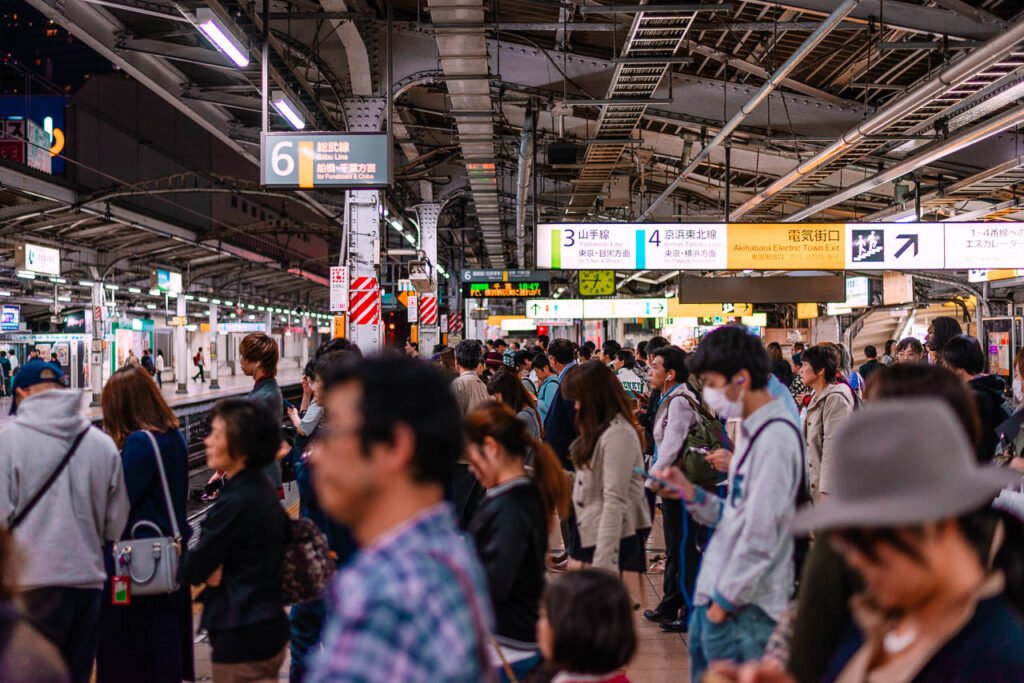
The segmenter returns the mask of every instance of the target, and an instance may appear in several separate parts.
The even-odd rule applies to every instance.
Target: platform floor
[[[218,377],[219,389],[210,389],[209,377],[205,383],[189,380],[186,394],[177,394],[177,384],[165,381],[162,392],[169,405],[173,409],[222,398],[247,394],[253,385],[253,380],[241,374]],[[277,379],[281,386],[297,384],[301,381],[301,373],[299,369],[293,368],[281,371]],[[91,393],[86,391],[82,397],[82,413],[91,419],[98,419],[103,416],[100,407],[90,407]],[[9,412],[12,399],[4,396],[0,401],[0,429],[10,419]]]
[[[627,586],[642,605],[635,615],[638,640],[637,653],[627,670],[631,683],[682,683],[689,680],[689,663],[686,634],[666,634],[656,625],[645,620],[642,615],[643,610],[657,605],[661,598],[662,574],[647,574],[637,579],[637,575],[627,576]],[[195,660],[197,681],[212,681],[211,672],[210,648],[204,637],[199,637],[195,645]],[[661,548],[664,546],[660,514],[648,545],[653,548]],[[290,663],[287,657],[278,677],[278,681],[287,681]],[[196,605],[196,623],[198,628],[198,605]],[[297,507],[289,511],[295,514]],[[649,558],[656,553],[649,552]]]

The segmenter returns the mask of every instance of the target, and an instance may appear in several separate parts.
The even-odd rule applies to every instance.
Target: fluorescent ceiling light
[[[264,306],[259,306],[258,309],[260,311],[266,311],[266,307]]]
[[[415,245],[417,243],[416,242],[415,238],[411,235],[405,232],[404,236],[407,242],[411,245]]]
[[[128,289],[128,293],[139,294],[143,291],[139,288],[135,287],[129,287]]]
[[[115,284],[107,284],[106,283],[105,288],[112,291],[116,291],[119,290],[119,286]]]
[[[57,277],[51,277],[49,278],[50,282],[57,284],[67,284],[67,280],[63,278]]]
[[[196,13],[197,26],[214,44],[224,54],[239,67],[246,67],[249,63],[249,57],[244,47],[219,20],[209,8],[199,8]]]
[[[204,303],[210,302],[208,298],[204,296],[199,296],[201,297],[198,297],[199,302]]]
[[[71,299],[72,300],[70,296],[58,296],[56,301],[63,302],[71,302]]]
[[[18,271],[16,275],[19,278],[23,279],[32,280],[36,279],[36,275],[29,271]]]
[[[437,271],[444,276],[447,276],[447,272],[442,265],[438,264],[436,267]]]
[[[0,296],[5,296],[3,297],[11,296],[11,292],[8,290],[0,290]]]
[[[214,299],[213,298],[212,303],[216,305],[219,305],[223,302],[219,299]]]
[[[82,280],[78,282],[79,285],[85,287],[92,287],[95,283],[91,281],[87,280]]]
[[[186,301],[192,301],[196,298],[193,295],[187,294],[184,297]]]
[[[152,296],[160,296],[164,294],[158,289],[150,289],[148,293]]]
[[[151,310],[155,310],[157,309],[157,305],[151,303],[146,305],[146,309]]]
[[[233,305],[232,301],[228,300],[226,300],[222,303],[227,306],[231,306]],[[216,300],[215,303],[217,303]]]
[[[283,91],[273,91],[271,97],[271,102],[274,107],[289,124],[296,130],[303,130],[306,126],[304,118],[297,107],[288,98]]]

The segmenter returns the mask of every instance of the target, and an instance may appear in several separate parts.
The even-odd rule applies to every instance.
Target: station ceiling
[[[534,221],[796,221],[906,220],[915,216],[914,188],[920,188],[922,220],[1018,220],[1024,217],[1019,197],[1024,187],[1024,143],[1017,131],[1024,116],[1024,8],[1015,0],[748,0],[696,3],[617,0],[396,0],[389,9],[383,0],[269,0],[269,78],[308,112],[318,130],[355,130],[369,126],[353,103],[392,95],[396,174],[387,204],[399,215],[424,201],[443,202],[441,260],[454,271],[461,267],[529,267]],[[259,153],[262,4],[259,0],[27,0],[211,137],[250,170],[198,186],[253,195]],[[307,220],[234,225],[235,232],[260,233],[265,243],[241,240],[230,232],[188,231],[148,216],[119,220],[117,199],[90,206],[75,187],[50,188],[51,197],[0,180],[0,237],[35,233],[97,255],[97,266],[110,267],[111,251],[133,264],[116,272],[128,282],[157,257],[192,271],[195,282],[214,290],[240,278],[274,297],[323,304],[326,267],[337,260],[341,193],[308,193],[295,198],[308,214]],[[250,44],[250,66],[238,69],[200,34],[187,17],[207,7]],[[289,233],[314,230],[326,237],[331,247],[321,259],[282,255],[280,245]],[[554,143],[576,143],[576,163],[553,163],[547,152]],[[466,173],[466,163],[484,159],[495,163],[493,184]],[[654,279],[633,274],[624,291],[646,292]],[[207,168],[192,169],[209,182]],[[772,78],[787,63],[785,78]]]

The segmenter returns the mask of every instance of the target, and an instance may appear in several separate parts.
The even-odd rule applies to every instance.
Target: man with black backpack
[[[721,446],[721,424],[701,407],[699,400],[687,385],[688,372],[683,351],[670,346],[657,349],[649,358],[651,388],[659,392],[658,402],[649,408],[655,412],[653,428],[654,447],[652,471],[656,474],[673,466],[680,467],[690,480],[713,490],[721,476],[704,461],[704,452]],[[666,559],[663,578],[663,598],[656,608],[644,612],[645,618],[660,625],[667,632],[686,632],[700,557],[698,545],[698,525],[685,512],[681,501],[663,497],[662,506]]]
[[[120,539],[128,518],[129,504],[118,448],[107,434],[93,427],[81,413],[81,391],[65,389],[63,372],[55,365],[35,359],[23,365],[13,383],[14,402],[11,412],[15,417],[0,434],[0,520],[4,520],[21,550],[22,568],[17,586],[27,620],[59,649],[68,666],[72,683],[88,683],[97,649],[101,601],[112,599],[102,591],[106,575],[103,545]]]
[[[701,377],[704,398],[720,419],[741,418],[734,458],[730,461],[727,493],[723,498],[690,481],[678,467],[660,471],[660,478],[673,485],[659,490],[663,496],[681,496],[690,514],[701,523],[716,529],[702,557],[689,624],[689,643],[692,680],[699,680],[712,660],[747,661],[761,657],[769,637],[792,594],[794,583],[794,541],[788,526],[798,501],[806,500],[802,433],[784,403],[767,390],[770,367],[768,355],[759,339],[739,325],[719,328],[704,338],[695,354],[687,360],[691,370]]]

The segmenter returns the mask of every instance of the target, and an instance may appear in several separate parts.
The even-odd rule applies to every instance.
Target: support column
[[[274,314],[272,309],[266,311],[266,318],[265,322],[266,326],[266,332],[267,336],[271,336],[273,328],[274,318],[273,319]],[[279,355],[283,354],[284,349],[279,349]]]
[[[310,340],[309,329],[311,321],[310,316],[302,316],[301,321],[302,327],[301,348],[301,365],[304,370],[309,361],[309,350]]]
[[[103,360],[104,326],[102,313],[104,304],[102,283],[97,282],[92,285],[91,295],[93,312],[92,338],[90,350],[89,361],[92,398],[91,403],[93,407],[101,405]]]
[[[210,376],[209,388],[213,390],[221,388],[218,381],[219,349],[218,306],[211,304],[209,308],[209,326],[210,330],[208,344],[209,344]]]
[[[428,293],[437,297],[441,290],[440,273],[438,269],[437,226],[442,207],[441,203],[425,203],[414,207],[417,213],[420,235],[420,243],[419,247],[432,267],[433,291]],[[437,322],[432,325],[419,324],[419,346],[421,354],[429,357],[434,346],[441,341],[439,312]]]
[[[373,277],[378,284],[376,324],[355,324],[351,309],[348,314],[348,336],[365,355],[379,352],[383,345],[383,323],[381,319],[380,283],[381,203],[381,192],[376,190],[348,190],[345,201],[343,246],[339,266],[348,266],[351,281],[361,277]],[[388,99],[383,97],[373,98],[361,97],[344,100],[343,106],[350,131],[380,132],[387,113]],[[385,87],[390,88],[390,82]]]
[[[175,328],[174,346],[175,374],[177,382],[176,394],[188,394],[187,385],[189,378],[189,368],[185,325],[180,325]],[[178,293],[176,301],[176,314],[180,322],[187,317],[187,303],[184,293]]]

